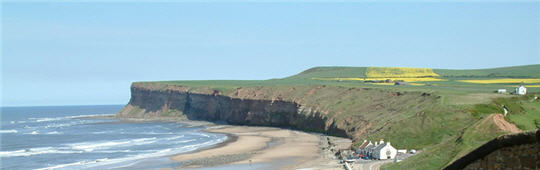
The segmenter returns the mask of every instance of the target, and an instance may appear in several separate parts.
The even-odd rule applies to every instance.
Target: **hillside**
[[[540,64],[530,65],[484,69],[466,69],[462,70],[452,69],[431,69],[435,74],[427,75],[430,76],[448,78],[495,78],[499,77],[514,78],[540,78]],[[314,67],[298,74],[287,78],[290,79],[301,79],[324,78],[358,78],[371,77],[368,75],[369,69],[387,69],[392,67]],[[413,75],[409,76],[404,73],[400,74],[388,75],[387,77],[398,77],[402,76],[407,77],[417,77],[423,75]],[[419,69],[417,68],[402,68],[405,69]]]
[[[326,133],[332,135],[349,137],[356,141],[385,139],[398,148],[424,150],[425,152],[406,161],[392,165],[388,168],[399,169],[417,167],[416,163],[423,163],[421,168],[440,169],[453,160],[497,135],[507,133],[495,130],[482,132],[483,138],[476,138],[479,128],[493,129],[490,123],[480,123],[493,113],[502,113],[501,104],[507,105],[511,114],[506,118],[522,130],[538,128],[540,104],[533,99],[535,94],[517,97],[509,94],[497,94],[492,92],[503,87],[509,91],[523,82],[530,93],[540,92],[540,72],[529,72],[540,69],[540,65],[511,67],[479,70],[472,71],[464,70],[441,71],[436,69],[416,68],[353,67],[316,67],[287,78],[266,80],[223,80],[140,82],[132,84],[130,102],[118,116],[123,117],[181,117],[195,120],[224,121],[232,124],[274,126]],[[394,86],[394,82],[404,82],[411,83],[407,85]]]

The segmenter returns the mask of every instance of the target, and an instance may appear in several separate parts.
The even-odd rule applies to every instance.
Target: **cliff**
[[[184,117],[191,120],[224,121],[230,124],[285,127],[325,133],[332,135],[354,138],[379,131],[393,122],[404,119],[421,111],[435,101],[436,97],[429,94],[416,92],[396,92],[377,89],[317,85],[309,86],[266,86],[238,87],[226,94],[222,91],[210,88],[195,88],[184,86],[159,83],[133,83],[131,89],[131,98],[129,103],[117,116],[122,117],[135,117],[139,118],[152,117]]]

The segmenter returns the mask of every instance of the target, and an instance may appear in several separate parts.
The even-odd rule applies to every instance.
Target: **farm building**
[[[499,93],[506,94],[507,92],[507,90],[505,89],[498,89],[497,93],[498,92]]]
[[[397,81],[393,84],[396,85],[411,85],[407,82],[403,82]]]
[[[522,85],[520,86],[515,89],[515,93],[519,95],[525,95],[527,90],[524,86],[525,85]]]
[[[387,159],[394,159],[397,154],[397,150],[395,148],[391,146],[390,142],[383,143],[385,142],[381,140],[380,144],[376,147],[373,150],[372,157],[376,159],[382,159],[380,160]]]

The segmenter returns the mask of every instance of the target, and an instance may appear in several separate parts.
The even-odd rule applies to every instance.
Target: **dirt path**
[[[358,164],[354,164],[352,167],[353,170],[379,170],[382,165],[386,163],[390,163],[394,160],[382,160],[378,161],[371,161],[366,163]]]
[[[513,124],[505,120],[504,116],[501,114],[493,114],[493,116],[492,117],[495,124],[498,127],[502,130],[507,131],[513,133],[518,133],[522,131]]]

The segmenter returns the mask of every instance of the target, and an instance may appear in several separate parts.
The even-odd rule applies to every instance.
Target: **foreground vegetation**
[[[450,136],[438,143],[424,148],[424,152],[405,161],[395,164],[390,164],[383,167],[385,169],[440,169],[448,165],[451,161],[455,160],[494,138],[501,135],[510,133],[499,128],[491,121],[487,118],[492,118],[493,113],[505,113],[500,105],[506,105],[510,112],[506,118],[509,122],[513,123],[520,129],[524,131],[540,128],[540,99],[534,100],[535,96],[540,96],[538,93],[524,96],[520,96],[495,99],[488,103],[463,106],[469,110],[463,113],[453,113],[459,115],[469,114],[467,123],[462,123],[464,126],[453,132],[456,134]]]

